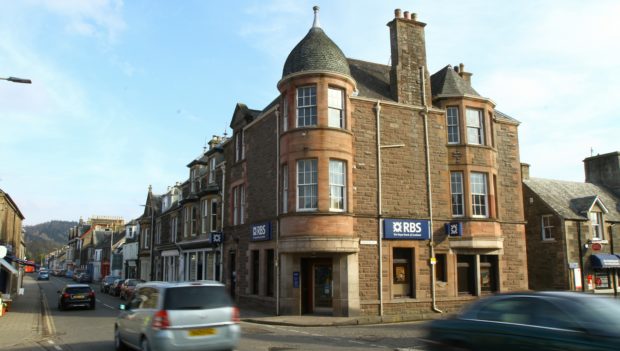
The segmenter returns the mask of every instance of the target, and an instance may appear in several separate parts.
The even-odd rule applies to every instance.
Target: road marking
[[[57,345],[54,345],[54,347],[55,349],[60,351],[61,350],[63,349]]]
[[[357,340],[345,338],[333,337],[323,335],[300,330],[296,330],[291,328],[273,325],[263,324],[261,326],[274,329],[278,329],[283,331],[296,333],[308,335],[316,337],[326,337],[331,340],[342,342],[347,342],[360,345],[368,346],[377,349],[391,349],[391,347],[383,345],[379,345]]]

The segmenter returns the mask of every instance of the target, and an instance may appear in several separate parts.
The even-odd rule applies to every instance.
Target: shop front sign
[[[384,235],[385,240],[386,239],[415,240],[426,240],[430,239],[429,224],[429,220],[403,219],[385,219],[383,223]]]

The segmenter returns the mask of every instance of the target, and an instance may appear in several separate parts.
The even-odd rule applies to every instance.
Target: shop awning
[[[620,268],[620,257],[616,255],[610,254],[606,254],[600,253],[602,254],[595,254],[591,255],[591,263],[593,268]]]
[[[18,275],[19,273],[13,266],[4,259],[2,258],[0,258],[0,266],[4,267],[5,268],[10,272],[15,275]]]

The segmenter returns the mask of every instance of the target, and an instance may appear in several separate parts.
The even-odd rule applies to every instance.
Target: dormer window
[[[328,126],[335,128],[344,128],[344,92],[342,89],[334,88],[328,88]]]
[[[308,127],[317,125],[317,114],[316,91],[316,86],[305,86],[297,89],[297,127]]]
[[[195,192],[199,190],[199,172],[197,167],[193,167],[190,171],[191,185],[191,192]]]
[[[598,239],[603,240],[602,221],[603,223],[602,217],[602,213],[598,212],[590,212],[589,216],[592,228],[592,233],[593,239]]]

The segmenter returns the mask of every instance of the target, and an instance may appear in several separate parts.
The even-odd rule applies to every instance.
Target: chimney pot
[[[461,63],[459,65],[459,70],[460,72],[464,72],[464,65],[465,64]]]
[[[405,11],[404,14],[404,18],[408,20],[412,19],[411,18],[411,15],[409,11]]]
[[[398,9],[398,8],[394,10],[395,18],[401,18],[402,16],[401,9]]]
[[[416,13],[412,13],[411,15],[411,19],[415,21],[417,20],[417,15]]]

